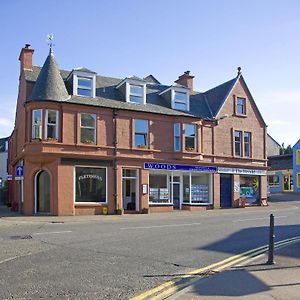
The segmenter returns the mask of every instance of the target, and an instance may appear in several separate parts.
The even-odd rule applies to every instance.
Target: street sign
[[[8,176],[7,174],[7,181],[9,181],[13,180],[13,176],[9,174]]]
[[[23,177],[24,175],[24,166],[20,165],[17,165],[16,168],[16,177]]]

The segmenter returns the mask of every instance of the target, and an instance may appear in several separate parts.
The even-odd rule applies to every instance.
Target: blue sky
[[[268,131],[279,143],[294,144],[300,137],[299,125],[300,99],[300,58],[300,1],[241,1],[219,0],[205,1],[171,1],[167,0],[137,1],[95,1],[64,1],[0,0],[1,49],[0,51],[1,81],[0,137],[9,135],[13,128],[18,87],[19,65],[18,56],[25,43],[30,43],[35,50],[33,64],[42,65],[48,53],[46,38],[47,33],[53,33],[55,37],[55,55],[60,68],[67,69],[83,66],[93,70],[99,74],[115,77],[123,77],[133,75],[144,77],[151,73],[163,83],[170,84],[186,70],[190,70],[195,77],[194,86],[197,91],[204,91],[234,77],[238,66],[242,66],[242,72],[250,90],[268,126]]]

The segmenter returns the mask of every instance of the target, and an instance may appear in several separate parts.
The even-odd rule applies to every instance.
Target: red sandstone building
[[[20,77],[15,126],[9,142],[9,173],[15,175],[18,166],[24,166],[23,180],[13,180],[10,184],[10,202],[24,214],[76,215],[83,214],[100,214],[107,208],[109,214],[118,211],[171,211],[175,209],[195,210],[238,206],[241,195],[250,203],[257,203],[266,198],[266,125],[254,101],[239,69],[236,77],[203,93],[193,91],[193,76],[187,71],[177,79],[173,86],[162,85],[152,74],[144,78],[132,77],[121,79],[101,76],[85,68],[74,69],[70,71],[58,69],[53,53],[50,52],[42,68],[32,65],[33,50],[28,44],[20,52]]]

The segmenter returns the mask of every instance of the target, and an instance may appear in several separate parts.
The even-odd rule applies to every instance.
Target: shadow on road
[[[277,193],[271,194],[268,200],[270,202],[282,202],[284,203],[289,202],[300,201],[300,193],[286,192],[284,193]]]

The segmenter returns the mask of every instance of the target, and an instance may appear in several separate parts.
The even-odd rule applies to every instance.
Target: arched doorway
[[[50,179],[49,174],[45,171],[44,170],[39,172],[36,176],[36,213],[50,213]]]

